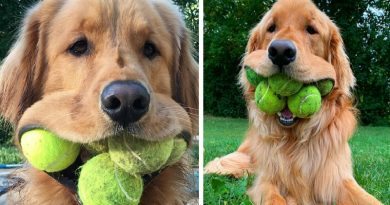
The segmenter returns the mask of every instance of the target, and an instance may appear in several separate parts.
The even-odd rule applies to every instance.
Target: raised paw
[[[245,174],[249,174],[254,173],[254,167],[252,163],[251,162],[250,156],[240,152],[234,152],[221,158],[217,158],[207,164],[204,169],[204,173],[206,174],[210,174],[229,175],[233,176],[237,178],[244,176]]]

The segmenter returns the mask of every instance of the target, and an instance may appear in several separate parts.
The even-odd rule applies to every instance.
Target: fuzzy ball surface
[[[54,133],[41,129],[36,129],[25,132],[21,138],[21,143],[22,151],[24,155],[32,166],[40,170],[48,172],[55,172],[63,170],[70,166],[74,162],[78,156],[80,149],[80,145],[63,139],[58,137]]]
[[[87,144],[84,145],[87,151],[94,155],[100,154],[106,152],[108,152],[108,144],[106,139],[98,141],[97,141]]]
[[[249,82],[252,86],[256,86],[262,81],[266,79],[255,72],[255,71],[248,66],[245,66],[245,68],[246,76]]]
[[[332,80],[326,79],[327,80],[323,80],[316,82],[316,85],[319,90],[321,94],[321,96],[324,96],[328,94],[333,90],[334,84]]]
[[[286,100],[285,97],[276,94],[270,87],[266,81],[262,81],[257,87],[255,93],[255,101],[258,108],[264,112],[271,115],[275,114],[280,111],[284,108],[286,104]]]
[[[170,155],[170,156],[167,161],[166,165],[168,166],[174,164],[179,161],[187,149],[187,142],[182,138],[174,138],[174,142],[173,149]]]
[[[113,162],[112,162],[108,153],[103,153],[91,159],[85,164],[82,167],[78,183],[78,191],[80,198],[84,205],[110,205],[114,204],[119,205],[138,205],[143,191],[143,181],[140,175],[131,174],[124,171]]]
[[[288,98],[288,107],[292,113],[296,116],[300,118],[306,118],[311,116],[317,112],[318,112],[321,106],[321,95],[318,89],[313,85],[309,85],[304,87],[298,92],[298,93],[289,97]]]
[[[272,90],[276,93],[282,96],[290,96],[298,92],[301,88],[303,84],[302,83],[297,81],[286,75],[281,73],[279,73],[274,75],[269,78],[269,84]]]
[[[108,139],[109,153],[111,158],[116,164],[127,172],[131,173],[148,174],[156,171],[163,167],[167,161],[170,156],[173,149],[173,138],[168,139],[160,141],[148,141],[129,136],[118,136]]]

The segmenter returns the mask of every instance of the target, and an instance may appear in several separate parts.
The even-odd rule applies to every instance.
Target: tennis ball
[[[104,153],[94,157],[88,161],[82,166],[78,182],[78,191],[80,198],[84,205],[110,205],[114,204],[119,205],[138,205],[143,191],[143,181],[140,175],[127,173],[117,166],[110,158],[109,153]]]
[[[305,118],[309,117],[315,113],[320,110],[321,104],[321,95],[318,89],[313,85],[309,85],[304,87],[298,92],[298,93],[289,97],[288,98],[288,106],[291,112],[296,116],[300,118]]]
[[[172,165],[179,161],[180,159],[187,149],[187,142],[182,138],[174,138],[173,150],[172,151],[169,158],[168,159],[166,163],[167,166]]]
[[[246,76],[249,82],[252,86],[256,86],[262,81],[266,79],[255,72],[255,71],[248,66],[245,66],[245,68]]]
[[[262,81],[257,87],[255,91],[255,101],[258,108],[264,112],[271,115],[276,113],[284,109],[286,102],[285,97],[278,95],[271,89],[266,81]]]
[[[334,87],[333,81],[329,79],[325,79],[327,80],[323,80],[316,82],[316,85],[319,90],[321,94],[321,96],[324,96],[328,94],[333,90],[333,85]]]
[[[57,137],[54,133],[41,129],[34,129],[36,130],[31,130],[24,133],[21,138],[21,143],[22,151],[24,155],[31,164],[35,168],[49,172],[55,172],[63,170],[70,166],[74,162],[78,156],[80,149],[80,145]]]
[[[170,156],[171,152],[173,148],[173,138],[168,139],[160,141],[148,141],[129,136],[116,136],[108,139],[109,153],[112,160],[119,166],[127,172],[132,173],[148,174],[156,171],[163,167],[163,166],[167,161]]]
[[[107,140],[104,139],[104,140],[97,141],[87,144],[84,145],[87,151],[94,155],[99,154],[106,152],[108,152],[108,147]]]
[[[269,78],[269,84],[272,90],[276,93],[283,96],[290,96],[298,92],[301,88],[303,84],[302,83],[297,81],[286,75],[281,73],[279,73],[274,75]]]

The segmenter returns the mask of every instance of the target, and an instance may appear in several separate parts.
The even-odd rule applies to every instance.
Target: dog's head
[[[198,89],[197,64],[191,54],[190,38],[177,8],[168,1],[156,0],[146,1],[130,0],[110,1],[44,0],[33,7],[26,16],[23,27],[16,42],[1,67],[0,90],[0,112],[16,126],[16,130],[21,133],[33,127],[45,128],[70,141],[82,143],[87,143],[105,138],[123,132],[148,140],[157,140],[176,135],[184,131],[195,135],[197,128]]]
[[[337,104],[345,107],[343,99],[349,99],[351,96],[351,89],[355,84],[355,80],[343,47],[343,42],[339,30],[336,25],[309,0],[278,0],[273,6],[265,15],[259,24],[251,31],[246,51],[246,55],[243,60],[243,64],[251,67],[259,74],[265,77],[271,76],[279,72],[281,72],[299,81],[306,83],[310,83],[325,79],[329,79],[333,80],[335,85],[333,92],[323,98],[322,107],[320,111],[309,119],[294,119],[295,130],[319,127],[329,122],[329,118],[334,112],[333,108],[336,102]],[[280,114],[273,116],[267,115],[256,108],[253,95],[255,88],[249,84],[243,68],[241,72],[240,82],[243,87],[246,98],[248,102],[249,112],[250,119],[257,125],[264,128],[263,133],[273,134],[285,132],[289,127],[284,126],[280,121]]]

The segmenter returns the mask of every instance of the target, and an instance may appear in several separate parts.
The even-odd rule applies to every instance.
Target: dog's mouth
[[[282,126],[287,127],[291,127],[297,123],[298,122],[298,118],[293,115],[293,114],[287,106],[283,110],[277,113],[278,119],[278,121]]]
[[[75,161],[70,165],[66,168],[60,171],[52,172],[47,172],[48,176],[49,175],[57,181],[72,190],[77,192],[77,188],[78,180],[80,169],[87,161],[98,155],[110,151],[107,143],[108,138],[119,137],[117,136],[111,136],[102,140],[95,141],[87,144],[81,144],[79,152]],[[152,172],[148,174],[142,175],[142,177],[144,184],[148,184],[166,168],[162,166],[162,168],[156,171]],[[173,138],[180,138],[184,140],[187,148],[191,146],[191,133],[188,131],[183,130]],[[47,130],[41,126],[37,125],[29,125],[20,129],[18,133],[19,142],[23,134],[29,131],[36,130],[36,129]],[[128,133],[122,132],[121,135],[131,137]],[[136,136],[132,136],[135,138],[142,139]]]

